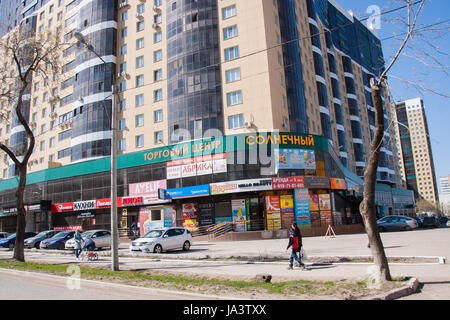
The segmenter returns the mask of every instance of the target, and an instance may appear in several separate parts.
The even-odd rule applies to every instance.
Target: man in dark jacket
[[[293,264],[294,258],[298,263],[299,268],[301,266],[303,271],[307,269],[301,260],[300,253],[302,245],[302,237],[300,231],[295,222],[293,222],[289,231],[290,233],[289,241],[288,245],[286,249],[287,251],[292,245],[292,248],[288,270],[292,270],[293,268]]]

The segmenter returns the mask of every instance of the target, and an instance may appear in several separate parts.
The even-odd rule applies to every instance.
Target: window
[[[122,63],[119,65],[119,71],[120,73],[125,72],[126,72],[126,62]]]
[[[119,104],[119,112],[126,110],[126,99],[124,99],[120,101]]]
[[[127,28],[126,27],[122,29],[121,32],[121,37],[123,38],[127,36]]]
[[[155,144],[162,143],[163,141],[163,133],[162,131],[158,131],[156,132],[155,133]]]
[[[162,2],[162,0],[154,0],[154,6],[159,7],[157,6],[161,6]]]
[[[155,90],[154,93],[154,99],[155,103],[157,101],[161,101],[162,99],[162,89],[157,89],[159,90]]]
[[[49,140],[49,147],[51,148],[55,146],[55,137],[51,137]]]
[[[119,140],[118,150],[121,151],[125,151],[126,149],[126,140],[124,139],[120,139],[122,140]]]
[[[136,68],[140,68],[144,66],[144,56],[139,56],[141,57],[137,57],[136,60]]]
[[[158,51],[154,51],[154,62],[158,62],[162,60],[162,50],[156,50]]]
[[[125,119],[120,119],[118,125],[118,129],[121,130],[125,130],[126,128],[126,126]]]
[[[144,46],[144,38],[139,38],[141,39],[137,39],[136,44],[136,48],[138,49],[142,49]]]
[[[124,11],[121,15],[122,22],[123,21],[124,21],[128,19],[128,11]]]
[[[144,75],[138,75],[140,76],[136,76],[136,87],[140,87],[144,85]]]
[[[155,70],[154,73],[154,81],[158,81],[162,80],[162,69],[157,69],[159,70]]]
[[[138,116],[137,114],[135,121],[136,119],[136,127],[140,127],[144,126],[144,116],[143,114],[139,114]]]
[[[162,110],[157,110],[155,111],[154,112],[154,122],[162,122],[163,120],[163,114]]]
[[[156,14],[158,15],[154,15],[154,23],[156,24],[160,24],[162,21],[162,15],[160,14]]]
[[[40,144],[40,151],[44,151],[45,149],[45,141],[41,141]]]
[[[225,49],[225,61],[229,61],[234,59],[239,58],[239,51],[238,46],[234,46],[236,47],[230,47],[232,48]]]
[[[142,106],[144,103],[144,95],[142,94],[140,94],[136,96],[136,107]]]
[[[137,7],[137,13],[140,14],[144,13],[145,7],[145,5],[143,4],[139,4]]]
[[[239,114],[237,115],[229,116],[228,119],[229,125],[229,129],[232,129],[239,128],[243,127],[243,114]]]
[[[237,27],[236,25],[224,29],[223,32],[223,36],[225,41],[226,40],[235,37],[238,35],[237,31]]]
[[[226,71],[226,82],[228,83],[240,80],[241,79],[240,72],[240,68],[235,68],[237,69],[234,69]]]
[[[232,5],[232,6],[225,8],[222,9],[222,17],[223,19],[227,19],[236,15],[236,9],[235,5]]]
[[[46,116],[46,108],[43,108],[42,111],[42,118],[45,118]]]
[[[227,93],[227,106],[230,106],[243,103],[242,102],[242,91],[240,90],[238,91]]]
[[[144,21],[140,21],[138,22],[137,23],[137,32],[144,30]]]
[[[127,52],[127,45],[122,45],[120,49],[120,53],[121,55],[125,55]]]
[[[144,135],[140,135],[136,136],[136,148],[139,148],[144,146]]]
[[[155,33],[154,34],[154,43],[157,43],[161,41],[162,39],[162,32],[157,32]]]
[[[119,85],[119,91],[125,91],[126,89],[126,81],[124,80],[120,82]]]

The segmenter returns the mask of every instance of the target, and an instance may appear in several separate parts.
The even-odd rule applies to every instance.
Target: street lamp
[[[90,51],[96,55],[103,63],[105,65],[110,68],[112,76],[111,90],[112,94],[111,121],[111,238],[112,236],[111,245],[111,268],[114,272],[119,270],[118,249],[118,234],[117,203],[117,164],[116,131],[116,93],[117,95],[115,80],[115,71],[94,49],[92,45],[88,43],[83,35],[79,32],[75,32],[73,36]]]

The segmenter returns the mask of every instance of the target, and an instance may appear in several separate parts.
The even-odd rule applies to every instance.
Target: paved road
[[[287,240],[283,239],[231,242],[196,242],[189,252],[178,251],[164,254],[157,257],[153,254],[142,254],[131,257],[120,257],[120,269],[147,269],[161,271],[168,271],[181,274],[194,273],[216,277],[223,276],[246,279],[252,278],[259,273],[270,273],[273,277],[273,281],[296,279],[313,280],[335,280],[346,279],[361,280],[367,277],[371,264],[349,264],[309,265],[309,270],[305,271],[296,270],[290,271],[286,270],[289,253],[285,251]],[[391,272],[393,276],[407,276],[416,277],[425,284],[420,294],[407,297],[411,299],[450,299],[450,227],[430,230],[416,230],[408,232],[390,232],[381,234],[385,249],[388,257],[401,256],[405,257],[418,256],[436,257],[435,263],[403,264],[390,263]],[[335,238],[315,237],[303,238],[304,246],[310,256],[370,256],[370,251],[367,247],[367,237],[364,233],[353,235],[340,235]],[[59,263],[77,263],[73,255],[49,253],[45,251],[37,250],[26,252],[27,261],[45,261]],[[259,257],[282,257],[285,262],[247,263],[247,261],[216,261],[206,258],[228,258],[232,256],[248,257],[255,259]],[[102,255],[96,264],[109,265],[109,257]],[[11,252],[0,250],[0,258],[11,258]],[[120,253],[129,255],[126,244],[122,243]],[[443,257],[447,258],[447,264],[439,264],[437,257]]]
[[[38,273],[26,272],[0,269],[0,300],[196,300],[227,299],[227,297],[221,297],[170,291],[169,290],[146,288],[86,280],[79,280],[71,276],[65,277],[49,275]]]

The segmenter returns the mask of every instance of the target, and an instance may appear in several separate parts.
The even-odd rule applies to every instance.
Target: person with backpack
[[[302,242],[302,237],[299,229],[296,223],[292,221],[291,227],[289,231],[290,234],[289,241],[288,245],[286,249],[287,251],[292,245],[292,248],[288,270],[292,270],[293,268],[293,263],[294,259],[298,262],[298,266],[302,268],[302,270],[306,270],[305,264],[301,261],[300,250],[301,252]]]

